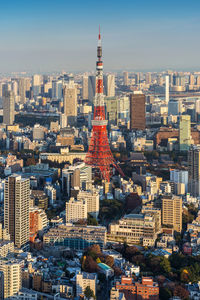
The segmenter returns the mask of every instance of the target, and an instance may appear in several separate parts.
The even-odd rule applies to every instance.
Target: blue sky
[[[101,2],[94,0],[79,0],[75,1],[63,0],[52,1],[48,0],[20,0],[11,0],[0,3],[0,73],[15,71],[46,72],[65,70],[65,71],[89,71],[95,69],[97,36],[99,23],[101,24],[104,66],[105,70],[161,70],[166,69],[191,70],[200,70],[200,57],[199,53],[200,45],[200,0],[177,0],[159,1],[155,0],[125,1],[102,0]]]

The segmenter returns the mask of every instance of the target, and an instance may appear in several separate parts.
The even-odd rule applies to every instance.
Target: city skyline
[[[167,69],[188,70],[198,70],[198,50],[200,42],[197,38],[200,27],[198,14],[200,3],[193,0],[188,4],[185,0],[181,1],[162,3],[156,0],[149,2],[144,0],[142,4],[132,1],[125,1],[123,7],[121,2],[111,1],[107,3],[103,0],[100,5],[89,0],[85,3],[79,1],[75,4],[59,0],[56,5],[53,1],[48,1],[29,3],[22,1],[6,3],[2,4],[0,15],[1,47],[0,45],[1,64],[0,73],[25,71],[34,73],[58,71],[64,70],[68,72],[90,71],[95,69],[95,40],[99,22],[101,26],[102,36],[104,50],[103,54],[106,70],[133,70],[137,71],[150,70],[150,71]]]

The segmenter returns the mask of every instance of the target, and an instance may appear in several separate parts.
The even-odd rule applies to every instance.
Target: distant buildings
[[[4,225],[10,235],[10,238],[14,243],[17,247],[26,250],[29,248],[29,213],[30,191],[30,183],[29,179],[25,179],[18,175],[12,175],[5,180],[4,200]]]
[[[14,93],[12,91],[8,91],[8,90],[4,92],[3,99],[3,123],[7,125],[12,125],[14,123],[15,115],[15,110]]]
[[[59,100],[57,99],[62,99],[63,95],[62,96],[63,85],[63,81],[61,80],[53,80],[52,83],[52,98],[56,100],[56,99]]]
[[[175,196],[169,195],[164,195],[162,198],[162,224],[165,225],[169,226],[178,232],[181,232],[182,228],[182,197]]]
[[[188,151],[191,144],[191,119],[190,115],[182,115],[180,116],[179,131],[179,145],[180,151]]]
[[[32,85],[33,95],[34,97],[38,96],[41,92],[41,87],[42,79],[41,75],[35,74],[34,76],[33,74],[32,81]]]
[[[88,76],[84,75],[82,78],[82,97],[84,100],[88,99]]]
[[[107,74],[109,75],[104,75],[103,79],[104,81],[104,94],[108,97],[114,97],[115,95],[115,75],[113,74]]]
[[[199,197],[200,195],[200,146],[198,145],[196,146],[194,145],[190,147],[188,154],[188,180],[189,178],[188,186],[188,190],[192,196],[197,197]]]
[[[64,105],[64,113],[67,117],[67,124],[70,125],[75,125],[77,116],[77,89],[76,84],[75,84],[73,79],[71,78],[70,77],[69,83],[65,85],[63,89]]]
[[[165,100],[168,105],[169,99],[169,77],[167,74],[165,77]]]
[[[134,92],[134,94],[131,94],[130,97],[130,129],[144,130],[146,126],[145,111],[145,95],[140,92]]]
[[[126,72],[123,72],[123,82],[125,86],[128,86],[129,84],[129,76],[128,72],[124,71]]]
[[[93,103],[96,90],[96,77],[95,75],[92,75],[88,76],[88,98],[91,103]]]

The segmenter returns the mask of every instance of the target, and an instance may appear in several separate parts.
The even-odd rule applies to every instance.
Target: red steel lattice
[[[92,132],[91,139],[88,152],[85,159],[85,163],[94,167],[100,170],[103,179],[109,182],[111,174],[111,166],[114,166],[123,177],[124,175],[121,169],[117,164],[114,158],[110,149],[107,132],[107,122],[105,118],[105,112],[103,90],[103,63],[101,59],[102,55],[101,38],[100,31],[99,33],[99,37],[97,51],[97,56],[98,58],[96,66],[96,92],[94,102],[94,115],[92,123]]]

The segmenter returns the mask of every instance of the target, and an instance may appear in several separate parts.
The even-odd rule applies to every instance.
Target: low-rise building
[[[53,228],[51,228],[48,232],[44,234],[43,239],[44,244],[51,245],[62,245],[70,248],[71,249],[82,250],[94,244],[99,244],[102,249],[106,245],[107,239],[107,232],[106,227],[102,226],[78,226],[80,225],[73,226],[75,225],[62,224],[57,227]]]
[[[115,288],[124,293],[126,299],[144,299],[159,300],[159,288],[158,283],[154,282],[152,278],[148,277],[142,277],[142,278],[141,282],[134,282],[132,278],[130,277],[126,277],[122,276],[121,281],[122,282],[116,282]]]
[[[147,214],[133,214],[125,215],[123,218],[116,222],[110,224],[109,229],[108,240],[113,241],[123,242],[125,241],[129,244],[134,244],[141,243],[145,246],[154,246],[157,235],[156,226],[156,221],[155,216],[145,213]]]

